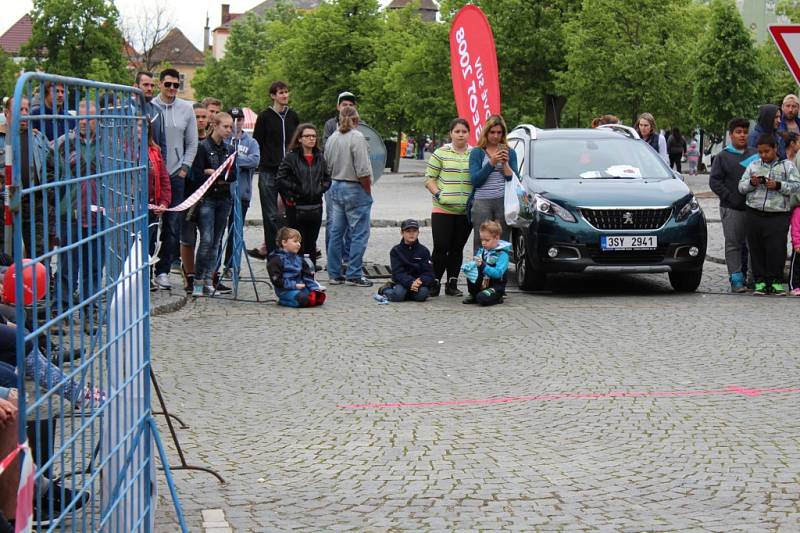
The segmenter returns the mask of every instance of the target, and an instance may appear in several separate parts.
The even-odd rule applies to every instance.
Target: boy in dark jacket
[[[746,210],[746,197],[738,189],[739,181],[747,166],[757,155],[756,151],[747,145],[749,123],[747,119],[737,117],[730,121],[728,126],[731,142],[714,159],[710,173],[709,184],[712,191],[719,197],[721,218],[725,243],[725,257],[729,275],[731,291],[739,293],[747,291],[745,285],[747,266],[745,208]]]
[[[270,278],[279,299],[278,304],[290,307],[312,307],[322,305],[327,298],[323,288],[314,278],[314,267],[298,253],[302,248],[300,232],[292,228],[284,227],[278,230],[277,242],[278,248],[270,254],[267,267]]]
[[[434,282],[434,275],[430,252],[427,248],[418,241],[419,231],[419,223],[413,219],[406,219],[401,224],[402,241],[391,249],[390,258],[392,273],[392,286],[384,286],[379,289],[378,294],[393,302],[400,302],[406,300],[412,300],[420,302],[427,300]]]

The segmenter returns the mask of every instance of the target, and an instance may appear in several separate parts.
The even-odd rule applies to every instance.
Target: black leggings
[[[297,211],[295,207],[291,206],[287,206],[286,211],[286,222],[288,226],[295,229],[301,233],[302,243],[302,254],[307,254],[313,263],[316,265],[316,245],[321,227],[322,213],[320,209],[319,217],[312,220],[297,220]]]
[[[439,281],[446,270],[448,278],[458,277],[463,259],[463,250],[472,230],[466,215],[458,215],[438,213],[432,213],[431,222],[433,237],[433,251],[432,256],[435,278]]]
[[[670,167],[675,169],[677,172],[681,173],[681,166],[682,154],[669,154]]]

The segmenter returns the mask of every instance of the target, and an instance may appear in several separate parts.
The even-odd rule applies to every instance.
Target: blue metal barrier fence
[[[14,307],[0,306],[0,340],[13,346],[0,346],[0,370],[12,368],[19,393],[19,443],[28,441],[36,468],[33,504],[34,531],[152,531],[156,485],[153,441],[161,447],[150,409],[150,381],[148,259],[148,187],[147,122],[142,113],[142,93],[135,88],[30,72],[18,80],[11,107],[10,140],[12,155],[13,181],[7,192],[7,205],[13,215],[10,240],[6,232],[2,248],[14,252],[0,261],[14,271],[4,276],[3,292]],[[181,523],[182,517],[168,469],[168,481]]]

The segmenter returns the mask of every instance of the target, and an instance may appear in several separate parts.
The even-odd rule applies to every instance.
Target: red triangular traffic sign
[[[770,25],[768,29],[796,82],[800,85],[800,24],[791,24],[787,25]]]

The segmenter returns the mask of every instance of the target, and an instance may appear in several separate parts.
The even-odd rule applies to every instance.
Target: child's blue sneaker
[[[736,272],[731,274],[729,279],[731,287],[731,292],[737,293],[741,293],[746,292],[747,289],[745,283],[745,279],[744,275],[740,272]]]
[[[374,300],[378,302],[380,304],[388,304],[389,302],[388,298],[387,297],[382,295],[383,294],[374,293],[372,296]]]

